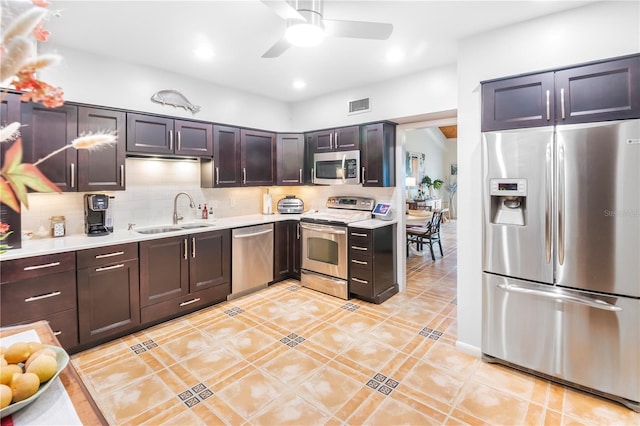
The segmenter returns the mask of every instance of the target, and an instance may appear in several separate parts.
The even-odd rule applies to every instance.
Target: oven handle
[[[316,225],[305,223],[300,223],[301,228],[316,231],[324,232],[332,234],[342,235],[346,234],[346,230],[336,227],[328,225]]]

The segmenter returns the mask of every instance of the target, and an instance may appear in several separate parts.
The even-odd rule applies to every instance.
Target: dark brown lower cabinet
[[[123,245],[77,251],[77,258],[78,267],[77,274],[78,296],[78,326],[81,345],[124,333],[135,328],[140,325],[138,249],[137,242]]]
[[[395,247],[396,225],[392,224],[381,228],[371,229],[349,227],[349,286],[351,295],[370,302],[380,304],[398,292],[399,287],[396,281],[396,251]]]
[[[287,221],[275,222],[274,253],[274,283],[289,278],[295,278],[300,279],[301,245],[299,221],[292,221]]]
[[[226,299],[231,289],[230,285],[231,257],[230,230],[220,230],[189,235],[165,238],[140,242],[140,292],[141,320],[143,324],[171,318]]]

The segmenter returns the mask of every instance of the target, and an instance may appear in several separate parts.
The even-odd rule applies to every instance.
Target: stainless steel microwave
[[[360,184],[360,150],[354,150],[352,151],[342,151],[319,153],[314,153],[313,169],[312,173],[313,179],[313,183],[320,184],[336,185],[341,184]]]

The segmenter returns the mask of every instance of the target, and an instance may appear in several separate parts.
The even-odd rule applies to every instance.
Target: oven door
[[[310,271],[343,279],[348,279],[347,226],[325,225],[305,222],[301,222],[302,236],[302,268]]]
[[[313,183],[334,185],[339,184],[360,184],[360,151],[355,151],[349,151],[318,153],[314,154],[314,158]]]

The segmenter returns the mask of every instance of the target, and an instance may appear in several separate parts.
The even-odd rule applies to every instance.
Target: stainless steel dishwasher
[[[232,229],[232,292],[228,297],[228,301],[267,286],[273,279],[273,269],[274,229],[273,224],[265,224]]]

